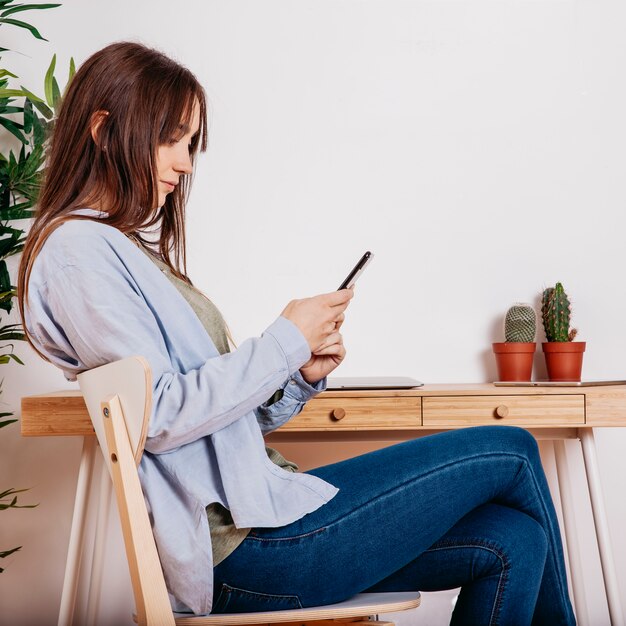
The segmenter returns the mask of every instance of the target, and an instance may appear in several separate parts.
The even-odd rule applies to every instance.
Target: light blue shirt
[[[262,435],[279,427],[300,411],[307,400],[325,387],[325,380],[311,387],[297,370],[311,357],[308,344],[296,325],[281,316],[258,338],[247,339],[233,352],[220,355],[191,307],[153,262],[121,232],[94,219],[76,219],[54,230],[35,260],[30,280],[26,324],[37,347],[72,380],[81,372],[134,354],[146,357],[153,372],[153,406],[146,444],[139,472],[166,581],[174,610],[203,614],[211,611],[213,590],[212,551],[205,507],[216,501],[229,509],[237,527],[275,527],[288,524],[319,508],[337,494],[337,489],[313,475],[287,472],[268,460]],[[265,403],[279,387],[284,390],[283,398],[268,407]],[[99,213],[83,208],[79,214],[97,219]]]

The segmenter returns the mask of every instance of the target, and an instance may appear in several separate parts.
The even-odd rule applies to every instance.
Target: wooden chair
[[[147,361],[140,357],[130,357],[80,374],[78,379],[106,464],[111,475],[116,496],[136,605],[136,620],[140,626],[207,625],[221,626],[236,625],[261,625],[279,623],[295,626],[341,624],[393,625],[387,621],[369,621],[369,616],[411,609],[420,606],[419,592],[404,593],[360,594],[342,603],[303,609],[256,613],[192,616],[172,612],[137,472],[137,468],[143,452],[151,409],[151,372]]]

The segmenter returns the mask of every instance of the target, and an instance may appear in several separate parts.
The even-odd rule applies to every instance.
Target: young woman
[[[206,147],[206,95],[191,72],[159,53],[135,43],[117,43],[97,52],[80,67],[65,97],[55,126],[38,213],[25,248],[19,275],[20,309],[32,346],[73,380],[79,372],[137,353],[147,358],[153,371],[153,410],[140,475],[174,609],[196,613],[270,610],[333,603],[365,590],[431,590],[462,587],[452,618],[454,624],[573,624],[558,524],[534,439],[521,429],[494,427],[467,429],[418,439],[305,473],[263,444],[263,436],[297,414],[307,400],[325,387],[325,378],[346,355],[340,331],[352,293],[351,289],[290,302],[263,334],[230,351],[225,323],[215,306],[192,286],[185,269],[184,205],[195,154]]]

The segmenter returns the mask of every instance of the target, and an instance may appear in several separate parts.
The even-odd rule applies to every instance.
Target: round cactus
[[[518,343],[521,342],[535,342],[537,321],[536,314],[532,306],[522,303],[517,303],[509,308],[505,317],[505,341]]]
[[[542,300],[542,319],[546,337],[548,342],[565,342],[572,341],[576,335],[577,331],[569,328],[571,315],[571,308],[569,299],[561,283],[557,282],[555,288],[548,288],[543,291]]]

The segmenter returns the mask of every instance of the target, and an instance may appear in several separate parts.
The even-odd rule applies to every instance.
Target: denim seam
[[[565,607],[569,601],[569,593],[567,590],[567,583],[563,587],[563,582],[558,574],[560,570],[559,562],[558,561],[556,551],[552,548],[557,546],[558,541],[554,534],[551,524],[547,523],[545,529],[543,523],[541,527],[551,535],[548,538],[548,553],[551,554],[555,573],[561,594],[561,601]],[[549,521],[550,517],[547,510],[546,504],[542,496],[542,492],[538,484],[536,476],[532,469],[532,467],[523,456],[524,469],[528,471],[535,486],[541,506],[545,520]]]
[[[424,552],[434,552],[443,550],[463,548],[482,549],[492,553],[496,555],[502,564],[498,585],[496,591],[489,623],[490,626],[497,626],[500,613],[503,601],[504,590],[508,579],[508,573],[510,569],[510,562],[504,553],[497,549],[494,545],[478,540],[473,540],[475,543],[470,542],[466,543],[457,543],[451,540],[439,543],[437,548],[429,548]]]
[[[461,461],[454,461],[438,467],[428,472],[412,478],[404,482],[394,486],[386,491],[379,494],[376,499],[386,497],[414,482],[422,479],[440,471],[445,470],[470,460],[481,459],[500,456],[511,457],[519,459],[525,463],[526,461],[524,457],[517,454],[506,452],[497,452],[499,453],[482,454],[478,454],[474,456],[465,458]],[[372,501],[370,500],[352,509],[349,513],[326,524],[326,529],[347,518],[359,510],[372,506]]]
[[[244,540],[252,540],[264,542],[278,542],[289,541],[293,540],[307,537],[319,534],[327,530],[327,527],[322,527],[306,533],[297,535],[293,535],[288,537],[268,538],[259,537],[254,535],[252,530]]]
[[[299,596],[295,594],[273,594],[249,590],[222,583],[222,587],[220,591],[220,597],[223,592],[228,596],[228,600],[225,597],[224,608],[228,606],[232,593],[237,592],[240,594],[250,596],[261,599],[272,600],[295,600],[299,608],[303,608]]]

